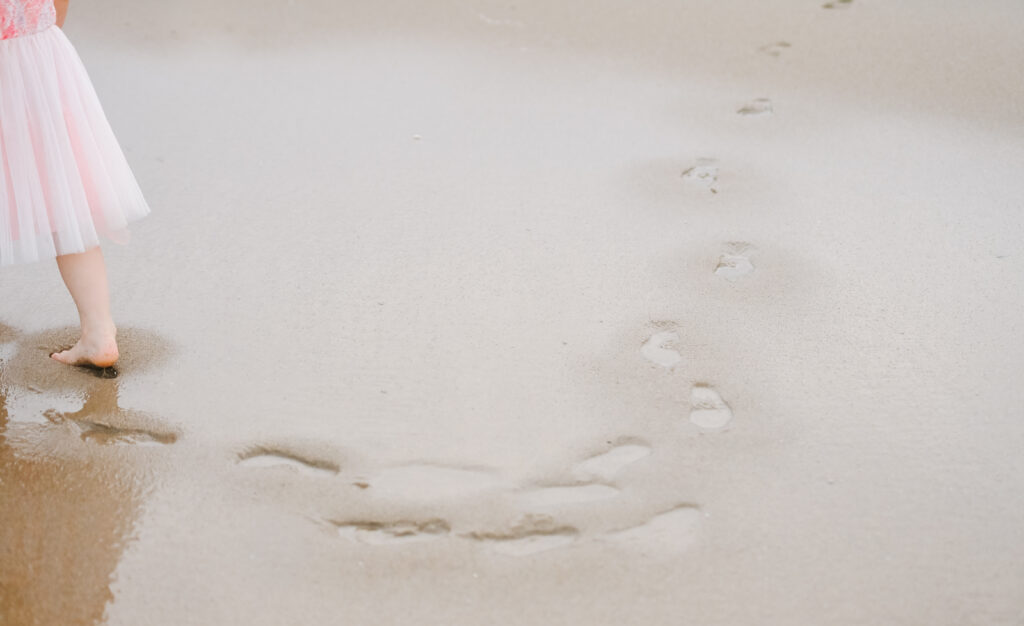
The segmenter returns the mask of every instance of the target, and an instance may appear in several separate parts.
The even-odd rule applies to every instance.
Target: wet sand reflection
[[[81,385],[86,404],[74,413],[45,412],[47,420],[28,421],[17,415],[13,402],[19,394],[38,393],[38,380],[65,386],[68,381],[85,381],[80,373],[37,378],[32,370],[47,370],[50,364],[40,360],[41,365],[25,369],[17,356],[15,366],[0,353],[0,623],[6,625],[37,624],[70,626],[99,623],[113,596],[110,585],[139,513],[146,486],[140,470],[121,446],[95,444],[112,443],[171,442],[175,435],[126,425],[153,421],[138,413],[121,409],[117,403],[118,379],[103,380],[92,377]],[[23,348],[27,343],[15,330],[0,324],[0,346],[15,341]],[[15,381],[35,380],[37,384],[30,389]]]

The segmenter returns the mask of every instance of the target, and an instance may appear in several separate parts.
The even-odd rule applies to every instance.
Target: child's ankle
[[[103,323],[101,324],[83,324],[81,328],[81,335],[83,339],[98,340],[115,339],[117,330],[113,323]]]

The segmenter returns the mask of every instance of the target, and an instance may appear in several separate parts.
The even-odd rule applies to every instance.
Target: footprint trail
[[[715,269],[715,274],[724,278],[729,281],[733,281],[754,271],[754,265],[750,258],[753,247],[748,244],[741,242],[735,242],[729,244],[727,251],[722,254]]]
[[[791,47],[791,44],[785,41],[778,41],[763,46],[758,49],[758,51],[769,56],[778,57],[782,54],[783,51]]]
[[[572,470],[575,477],[582,480],[611,480],[627,466],[651,454],[651,448],[645,445],[637,444],[626,444],[617,446],[608,451],[591,457],[577,464]]]
[[[421,522],[405,520],[389,523],[370,521],[329,522],[335,526],[339,536],[350,541],[371,545],[380,545],[403,544],[428,541],[449,535],[451,528],[445,520],[435,518]]]
[[[641,351],[642,355],[652,362],[667,368],[672,368],[682,360],[682,358],[678,351],[664,347],[669,343],[679,341],[679,337],[677,333],[673,331],[664,331],[653,334],[642,346]]]
[[[468,539],[484,543],[492,550],[498,553],[514,556],[525,556],[565,546],[573,543],[578,540],[579,531],[574,527],[557,524],[551,516],[536,514],[526,514],[515,523],[510,530],[502,532],[474,532],[463,534]]]
[[[695,385],[691,392],[691,408],[690,419],[692,423],[705,430],[719,430],[725,428],[732,420],[733,414],[731,409],[714,389],[705,385]]]
[[[603,500],[617,496],[621,492],[617,488],[606,485],[596,484],[557,486],[541,487],[528,490],[517,495],[516,499],[520,506],[527,508],[549,508]]]
[[[608,533],[597,540],[617,544],[634,549],[651,556],[658,556],[686,551],[698,540],[702,515],[699,508],[690,504],[682,504],[656,515],[640,525]]]
[[[713,193],[718,193],[718,188],[717,184],[719,172],[718,160],[709,158],[699,158],[694,165],[682,172],[681,177],[685,180],[704,186]]]
[[[755,117],[766,117],[772,115],[773,111],[773,106],[772,101],[768,98],[757,98],[747,103],[736,111],[740,116]]]
[[[398,500],[421,502],[465,497],[495,490],[506,486],[499,473],[484,469],[457,467],[426,463],[414,463],[387,468],[365,478],[365,483],[372,495]]]
[[[286,467],[296,470],[301,473],[312,476],[332,476],[337,474],[340,469],[338,465],[329,461],[308,458],[279,449],[259,447],[249,451],[239,456],[238,465],[257,468],[280,467]]]

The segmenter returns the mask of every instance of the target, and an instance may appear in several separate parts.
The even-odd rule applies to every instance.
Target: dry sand
[[[65,30],[79,50],[153,210],[126,247],[106,246],[123,355],[118,378],[102,379],[46,360],[47,351],[74,338],[75,312],[52,263],[2,270],[0,281],[0,618],[3,625],[560,624],[1024,625],[1024,252],[1024,5],[1019,0],[931,1],[690,0],[277,2],[96,0],[73,4]]]

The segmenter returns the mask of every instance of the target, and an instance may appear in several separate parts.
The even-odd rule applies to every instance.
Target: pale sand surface
[[[308,2],[96,1],[73,5],[67,25],[154,212],[135,227],[128,247],[106,246],[123,351],[118,379],[100,379],[46,360],[47,351],[73,338],[74,311],[52,262],[0,272],[0,623],[76,625],[563,624],[1024,624],[1024,252],[1024,4],[1016,0],[823,3],[799,0]]]

